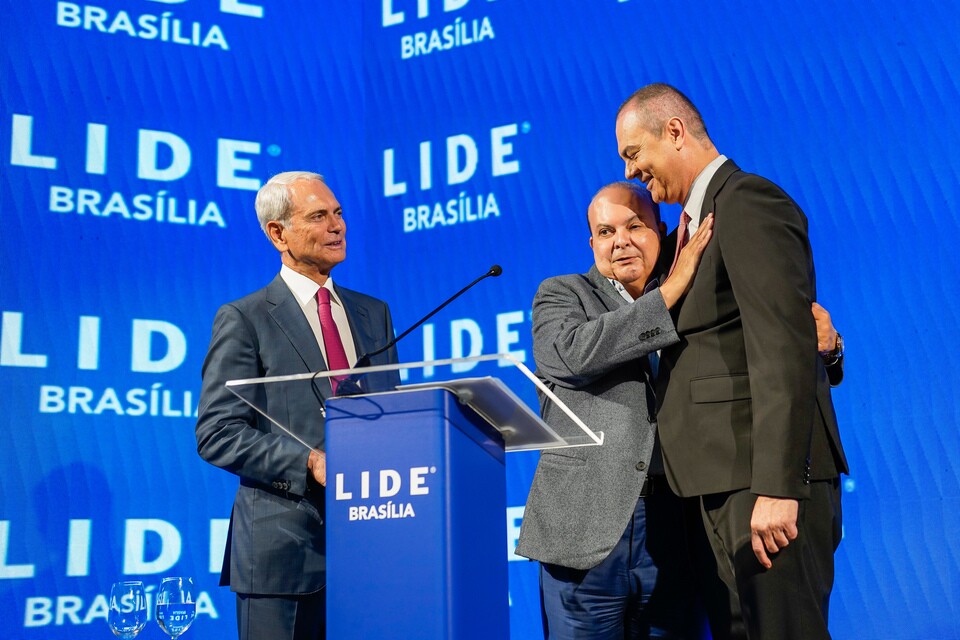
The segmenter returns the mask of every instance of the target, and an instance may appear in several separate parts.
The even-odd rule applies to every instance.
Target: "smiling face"
[[[690,187],[682,161],[683,136],[682,127],[678,138],[677,125],[683,126],[676,117],[668,121],[660,135],[648,130],[638,110],[628,108],[621,113],[616,122],[616,131],[619,153],[625,164],[625,178],[630,179],[636,178],[644,183],[656,203],[683,203]]]
[[[631,292],[642,291],[655,267],[660,250],[660,228],[650,203],[629,189],[614,185],[600,191],[591,203],[588,214],[591,232],[590,245],[593,251],[596,265],[601,274],[609,278],[614,278],[626,286]]]
[[[322,283],[333,268],[346,258],[345,225],[342,208],[333,193],[325,183],[315,179],[301,179],[290,183],[287,187],[291,201],[290,214],[286,224],[276,221],[268,222],[268,234],[274,245],[282,254],[283,263],[295,270]]]

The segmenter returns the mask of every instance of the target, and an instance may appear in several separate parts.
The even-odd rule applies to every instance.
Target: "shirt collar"
[[[722,164],[727,161],[727,157],[721,154],[707,165],[698,175],[691,186],[691,189],[687,199],[683,206],[683,210],[687,212],[694,224],[698,226],[700,221],[700,217],[707,187],[715,174]]]
[[[297,272],[286,265],[282,265],[280,275],[302,307],[309,301],[315,298],[320,287],[318,283],[304,275]],[[342,305],[335,291],[332,277],[328,277],[323,287],[331,292],[331,301],[336,304]]]
[[[608,279],[620,295],[627,301],[631,303],[636,301],[620,282],[612,278],[608,278]],[[655,277],[649,281],[645,287],[643,294],[644,295],[659,287],[659,279]]]

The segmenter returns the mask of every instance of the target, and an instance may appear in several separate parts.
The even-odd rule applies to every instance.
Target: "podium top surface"
[[[454,394],[461,403],[468,406],[500,433],[504,440],[505,448],[507,452],[570,446],[574,444],[559,435],[514,394],[501,380],[493,377],[480,377],[438,382],[403,385],[397,388],[397,392],[402,392],[435,389],[444,389]]]
[[[360,376],[377,371],[423,368],[449,364],[489,361],[508,364],[518,370],[536,389],[544,401],[553,402],[569,417],[572,424],[561,431],[545,422],[498,378],[490,376],[465,378],[401,385],[396,390],[362,395],[358,397],[436,389],[443,389],[456,396],[459,402],[467,406],[501,434],[507,452],[581,446],[603,445],[603,433],[593,431],[576,415],[520,361],[506,353],[453,359],[387,365],[282,376],[228,381],[226,385],[234,394],[285,431],[296,437],[297,425],[283,425],[267,411],[265,385],[286,385],[289,397],[315,397],[319,413],[325,414],[325,403],[330,398],[329,385],[325,379],[334,376]],[[313,447],[297,438],[308,448]]]

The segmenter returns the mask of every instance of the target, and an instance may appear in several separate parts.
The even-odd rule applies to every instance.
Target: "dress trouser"
[[[326,590],[322,589],[317,592],[305,595],[267,596],[244,594],[236,594],[238,633],[239,640],[324,640],[326,636]]]
[[[764,569],[752,551],[750,521],[757,496],[746,490],[701,496],[702,519],[717,563],[717,571],[730,590],[737,595],[743,620],[750,640],[818,640],[831,638],[827,626],[829,600],[834,578],[834,553],[840,541],[842,517],[838,479],[812,482],[810,486],[810,498],[799,502],[798,521],[798,537],[772,557],[773,569]]]
[[[716,558],[705,530],[701,505],[701,497],[684,498],[685,533],[687,537],[690,559],[696,573],[698,589],[709,623],[710,633],[713,640],[748,640],[740,611],[739,599],[735,591],[731,591],[719,575]]]

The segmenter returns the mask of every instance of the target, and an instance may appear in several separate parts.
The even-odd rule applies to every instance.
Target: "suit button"
[[[636,470],[641,471],[645,470],[647,466],[645,462],[641,461],[635,465]]]
[[[657,421],[657,415],[655,414],[651,414],[647,416],[648,422],[652,423],[656,423]]]

